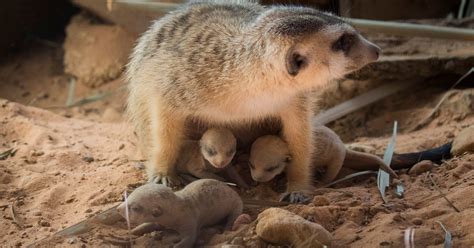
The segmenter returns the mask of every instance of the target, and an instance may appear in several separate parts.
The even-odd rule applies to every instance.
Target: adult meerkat
[[[322,167],[326,167],[326,172],[322,180],[323,183],[328,183],[334,180],[343,166],[358,170],[375,170],[381,168],[395,177],[398,175],[378,157],[371,154],[354,151],[346,148],[339,136],[330,129],[324,126],[319,126],[313,129],[314,141],[313,164],[315,168]],[[251,147],[249,162],[251,170],[251,175],[254,180],[260,182],[265,182],[269,181],[282,172],[292,160],[292,156],[287,143],[277,136],[271,135],[267,135],[261,137],[254,142]]]
[[[148,157],[147,172],[149,181],[171,185],[179,182],[174,166],[185,137],[186,124],[193,119],[210,125],[243,126],[272,118],[281,123],[282,136],[287,143],[293,159],[287,168],[288,192],[304,190],[311,185],[311,174],[312,129],[311,120],[313,115],[311,91],[327,84],[329,80],[339,78],[348,73],[378,59],[380,49],[360,35],[356,30],[338,17],[309,8],[286,6],[267,7],[247,1],[223,1],[193,2],[185,5],[154,22],[138,41],[127,69],[129,95],[128,100],[128,112],[138,134],[142,151]]]
[[[205,178],[225,181],[225,177],[243,188],[248,188],[247,184],[242,179],[233,166],[230,165],[236,152],[236,139],[230,130],[221,128],[210,128],[204,133],[199,141],[191,140],[185,141],[182,147],[178,158],[176,164],[177,171],[181,173],[189,174],[198,178],[205,179]],[[220,175],[224,174],[224,178]]]

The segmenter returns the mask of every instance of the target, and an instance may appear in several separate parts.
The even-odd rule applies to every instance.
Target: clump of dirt
[[[64,45],[65,54],[64,58],[65,72],[74,75],[84,84],[91,87],[95,87],[115,79],[121,75],[125,65],[128,61],[129,53],[137,37],[128,33],[122,28],[118,26],[96,23],[95,24],[87,14],[81,14],[72,18],[71,22],[66,29],[67,35]]]

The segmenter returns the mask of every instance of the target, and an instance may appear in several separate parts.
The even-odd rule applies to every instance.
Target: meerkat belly
[[[259,97],[251,98],[244,98],[218,105],[213,105],[202,108],[198,113],[199,115],[211,120],[222,122],[228,122],[246,120],[254,120],[276,115],[280,111],[290,102],[290,98],[280,98],[269,96],[263,94]]]

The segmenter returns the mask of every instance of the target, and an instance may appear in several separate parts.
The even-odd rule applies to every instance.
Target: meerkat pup
[[[314,149],[313,154],[313,165],[316,167],[326,167],[326,172],[322,180],[323,183],[328,183],[334,180],[343,166],[358,170],[376,170],[380,168],[391,174],[393,176],[398,178],[397,174],[378,157],[371,154],[354,151],[346,148],[339,136],[330,129],[324,126],[319,126],[313,129],[313,136],[314,140],[313,145]],[[283,171],[288,166],[291,161],[292,156],[287,144],[280,137],[272,135],[267,135],[256,140],[252,145],[250,154],[249,163],[251,170],[251,175],[254,180],[260,182],[266,182],[272,179]]]
[[[292,155],[292,160],[287,168],[288,192],[303,190],[311,186],[311,157],[313,133],[311,121],[313,115],[311,91],[326,85],[331,80],[342,76],[378,59],[380,49],[360,35],[355,29],[338,17],[309,8],[286,6],[267,7],[245,0],[223,1],[215,0],[192,2],[184,5],[153,23],[141,37],[133,52],[126,71],[129,83],[128,112],[140,140],[140,146],[144,155],[148,157],[147,172],[149,181],[170,186],[179,182],[175,166],[190,121],[228,126],[244,126],[272,118],[281,123],[282,135]]]
[[[236,139],[230,130],[221,128],[210,128],[204,133],[199,141],[189,140],[190,141],[185,141],[178,157],[176,165],[177,171],[181,173],[186,173],[199,178],[215,179],[221,181],[225,181],[226,179],[216,174],[225,173],[225,176],[238,185],[243,188],[247,188],[247,185],[236,171],[234,167],[230,165],[233,158],[236,152]]]
[[[181,248],[194,247],[194,243],[202,228],[218,224],[224,221],[226,230],[231,230],[235,220],[241,215],[243,208],[243,203],[239,195],[227,185],[216,180],[210,179],[200,179],[188,185],[180,191],[174,192],[169,188],[163,185],[151,184],[146,184],[139,187],[132,192],[128,198],[127,203],[123,202],[117,208],[118,213],[125,218],[128,218],[133,226],[139,225],[145,223],[151,223],[158,224],[163,227],[177,231],[180,235],[182,239],[172,247]]]

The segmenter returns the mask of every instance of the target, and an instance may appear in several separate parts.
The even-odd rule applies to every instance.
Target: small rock
[[[36,216],[40,216],[43,214],[39,211],[36,211],[32,213],[34,214],[32,215]]]
[[[382,241],[382,243],[381,241],[379,245],[382,247],[386,246],[390,246],[392,244],[388,241]]]
[[[402,217],[400,213],[398,213],[393,216],[393,220],[397,222],[400,222],[404,220],[403,215]]]
[[[259,238],[271,243],[281,245],[291,245],[297,247],[324,247],[324,245],[331,246],[332,236],[326,229],[324,229],[321,225],[308,221],[301,217],[286,210],[277,208],[269,208],[259,214],[256,228],[256,232]]]
[[[92,211],[92,209],[89,209],[85,210],[85,213],[91,213]]]
[[[67,240],[67,243],[70,244],[75,244],[77,242],[76,238],[71,238]]]
[[[125,148],[125,144],[121,144],[118,149],[119,150],[123,150],[121,149]]]
[[[432,161],[428,160],[423,160],[414,165],[409,171],[408,174],[411,175],[418,175],[431,170],[435,167],[435,165]]]
[[[474,125],[470,125],[472,126],[468,127],[460,132],[456,137],[453,142],[451,153],[456,156],[461,155],[466,152],[474,153]]]
[[[237,218],[234,222],[233,227],[232,225],[232,230],[237,230],[243,225],[251,223],[252,221],[251,217],[247,214],[241,214],[241,215],[237,217]]]
[[[22,246],[22,242],[20,241],[16,241],[15,243],[15,247],[21,247]]]
[[[42,151],[33,151],[31,155],[34,156],[38,157],[44,155],[44,152]]]
[[[94,161],[94,158],[90,156],[86,156],[82,157],[82,160],[88,163],[90,163]]]
[[[423,220],[420,218],[414,218],[412,221],[413,224],[418,225],[422,225],[423,224]]]
[[[322,196],[315,196],[313,199],[312,203],[316,206],[326,206],[330,205],[330,202],[326,197]]]
[[[235,245],[244,245],[245,243],[243,238],[241,237],[235,237],[230,243],[230,244]]]
[[[48,221],[44,220],[40,220],[38,224],[43,227],[49,227],[50,225],[50,224]]]

